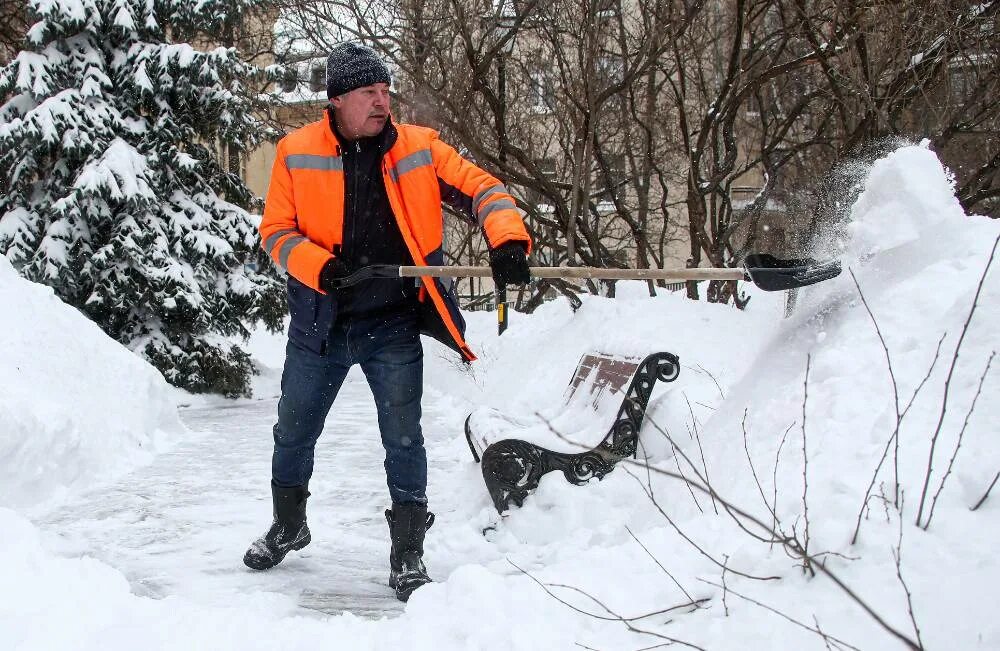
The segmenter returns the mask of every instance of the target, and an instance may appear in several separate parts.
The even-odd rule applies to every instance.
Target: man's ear
[[[329,100],[331,106],[335,108],[339,108],[343,104],[343,100],[341,96],[336,96]]]

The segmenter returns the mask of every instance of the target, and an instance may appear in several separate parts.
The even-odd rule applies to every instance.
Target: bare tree
[[[27,10],[26,3],[21,0],[0,0],[0,66],[11,60],[20,49],[26,35],[27,26]]]
[[[281,15],[317,53],[344,39],[360,40],[378,49],[395,68],[400,116],[434,127],[480,165],[505,180],[520,199],[536,244],[534,263],[614,267],[664,265],[678,256],[677,241],[688,242],[687,266],[732,266],[761,241],[761,218],[784,219],[790,229],[815,230],[824,213],[816,194],[805,189],[861,146],[885,136],[933,138],[946,162],[956,161],[960,197],[967,208],[992,205],[998,194],[996,146],[968,148],[968,139],[995,134],[1000,83],[990,67],[996,60],[996,1],[958,9],[941,0],[875,4],[849,0],[655,0],[646,4],[623,0],[389,0],[373,3],[356,0],[284,0]],[[485,255],[473,236],[478,226],[457,221],[449,226],[450,260],[480,264]],[[711,282],[704,295],[709,301],[743,303],[732,282]],[[525,306],[530,310],[554,289],[571,296],[584,288],[542,280]],[[755,197],[733,202],[737,187],[758,188]],[[690,298],[702,297],[694,281],[687,286]],[[588,291],[614,291],[589,284]]]
[[[795,0],[792,4],[805,34],[821,57],[809,82],[823,89],[826,142],[808,161],[802,161],[800,179],[821,176],[837,161],[863,154],[871,143],[929,138],[936,152],[957,177],[957,195],[965,209],[1000,217],[1000,78],[995,73],[1000,54],[1000,3],[954,3],[943,0],[922,0],[904,3],[874,3],[840,0],[828,2],[822,22],[810,19],[805,12],[811,3]],[[843,47],[829,47],[831,33]]]
[[[820,91],[801,84],[802,72],[818,64],[817,45],[809,42],[800,23],[782,0],[739,0],[733,3],[718,3],[698,17],[698,24],[674,44],[670,89],[673,102],[673,129],[681,137],[675,157],[679,162],[677,184],[683,184],[691,250],[689,266],[698,267],[705,260],[715,267],[732,266],[754,242],[758,221],[787,162],[822,143],[822,132],[810,118],[820,98]],[[747,178],[762,188],[750,205],[737,211],[732,202],[733,185]],[[735,283],[710,283],[707,300],[724,303],[735,297]],[[814,8],[807,17],[809,22],[823,22],[822,8]],[[698,298],[697,285],[688,283],[688,296]],[[827,46],[837,51],[839,43],[833,42]]]

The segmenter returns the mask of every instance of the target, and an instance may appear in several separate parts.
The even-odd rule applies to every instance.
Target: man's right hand
[[[347,266],[340,257],[333,257],[324,264],[319,276],[319,287],[325,292],[330,293],[336,289],[336,281],[345,278],[350,272]]]
[[[530,270],[526,257],[526,242],[514,240],[505,242],[489,252],[491,266],[495,283],[500,287],[510,284],[527,284],[531,282]]]

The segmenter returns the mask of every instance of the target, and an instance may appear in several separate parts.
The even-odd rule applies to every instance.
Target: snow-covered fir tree
[[[241,60],[234,48],[197,49],[188,43],[205,34],[217,36],[256,0],[28,0],[33,20],[24,50],[0,72],[0,162],[0,251],[29,279],[51,286],[59,297],[83,311],[111,336],[147,358],[174,384],[198,392],[247,394],[253,364],[233,337],[246,334],[248,325],[259,320],[277,328],[284,310],[282,285],[259,248],[254,216],[247,211],[254,199],[239,177],[222,168],[214,149],[220,141],[240,152],[253,147],[262,131],[252,112],[247,87],[254,68]]]

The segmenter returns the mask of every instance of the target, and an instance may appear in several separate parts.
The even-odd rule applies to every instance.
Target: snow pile
[[[984,282],[974,316],[962,334],[999,229],[995,220],[965,216],[953,195],[951,179],[926,145],[901,148],[875,164],[853,209],[842,277],[801,291],[794,316],[781,322],[774,296],[754,296],[747,314],[673,297],[645,299],[641,283],[623,300],[589,298],[575,316],[563,303],[546,306],[537,320],[512,315],[512,331],[497,340],[488,319],[476,317],[485,366],[470,380],[442,373],[430,374],[443,392],[458,393],[511,414],[545,412],[556,401],[579,355],[590,350],[640,354],[662,349],[679,354],[684,369],[675,384],[655,391],[642,437],[653,471],[627,467],[585,487],[572,487],[557,473],[549,474],[523,507],[497,522],[484,496],[476,507],[459,506],[475,528],[494,527],[489,545],[478,556],[495,558],[492,571],[511,572],[509,560],[544,582],[577,587],[601,603],[568,588],[552,589],[559,597],[598,615],[637,615],[704,598],[707,606],[685,615],[674,612],[670,626],[634,625],[708,648],[823,648],[823,639],[740,597],[738,593],[858,647],[881,648],[898,644],[897,632],[916,641],[906,596],[909,588],[922,641],[929,648],[998,648],[1000,632],[989,597],[1000,575],[993,547],[999,535],[996,494],[978,511],[970,512],[1000,468],[996,439],[1000,408],[987,397],[999,393],[996,359],[980,384],[997,342],[991,328],[1000,316],[1000,285],[995,267]],[[828,577],[805,575],[783,546],[755,539],[730,519],[720,502],[656,471],[706,478],[717,493],[785,538],[795,537],[895,631],[882,627]],[[562,607],[567,643],[616,649],[604,635],[573,632],[580,617]],[[663,640],[650,636],[634,636],[633,648]],[[742,525],[769,542],[765,531],[741,517]],[[895,383],[894,390],[879,332],[889,351]],[[898,448],[893,437],[897,419],[896,392],[901,419]],[[877,333],[851,272],[879,324]],[[511,601],[539,587],[523,584]],[[454,537],[442,558],[460,551]],[[636,534],[656,561],[627,532]]]
[[[473,418],[481,428],[495,428],[505,420],[490,416],[496,410],[507,419],[522,420],[526,427],[516,437],[543,444],[550,449],[567,452],[578,439],[594,445],[602,439],[621,402],[610,399],[599,404],[604,414],[564,407],[567,387],[582,355],[596,351],[640,360],[652,352],[671,352],[680,358],[683,390],[667,391],[662,385],[653,393],[653,408],[660,404],[665,426],[683,427],[691,412],[705,416],[720,397],[718,382],[740,377],[749,370],[765,334],[781,316],[783,297],[761,292],[750,300],[756,309],[740,314],[730,307],[691,301],[678,292],[649,299],[646,283],[619,283],[615,300],[584,296],[584,305],[575,315],[565,300],[546,304],[530,317],[512,312],[510,329],[501,337],[497,337],[495,315],[479,313],[471,317],[470,341],[480,360],[465,372],[455,373],[448,352],[430,355],[429,384],[445,394],[491,409],[478,408]],[[657,437],[645,437],[645,450],[653,459],[664,455],[667,446]],[[574,393],[573,402],[580,403],[580,396]]]
[[[707,649],[902,648],[901,636],[931,648],[992,649],[1000,647],[1000,623],[993,612],[1000,565],[993,548],[1000,535],[1000,493],[972,511],[1000,467],[996,364],[985,372],[996,340],[990,329],[1000,315],[1000,287],[993,269],[982,285],[975,314],[964,328],[999,228],[992,220],[960,214],[946,173],[926,147],[905,147],[875,165],[853,210],[844,275],[801,292],[794,315],[782,320],[782,294],[755,294],[746,313],[673,295],[647,298],[644,284],[621,283],[617,300],[589,297],[575,314],[560,300],[529,316],[511,314],[511,329],[498,339],[492,314],[470,314],[470,343],[482,360],[468,369],[428,340],[425,411],[452,415],[425,430],[429,452],[429,499],[439,518],[426,538],[426,562],[438,582],[416,591],[400,618],[368,622],[349,614],[318,619],[294,608],[295,596],[245,591],[208,605],[173,596],[161,601],[134,596],[120,573],[89,559],[55,559],[32,526],[10,511],[0,510],[6,573],[0,581],[0,638],[31,649],[215,648],[220,649],[319,648],[501,649],[648,648],[676,639]],[[641,439],[650,467],[623,463],[602,481],[577,487],[551,472],[522,508],[496,515],[462,435],[462,420],[475,407],[490,406],[512,415],[545,413],[557,404],[581,354],[594,350],[633,355],[663,350],[679,354],[683,371],[677,381],[654,391]],[[802,571],[802,559],[780,541],[793,539],[808,549],[816,575]],[[667,474],[711,484],[715,499]],[[308,572],[309,557],[277,571]],[[829,571],[864,602],[855,601],[822,571]],[[27,599],[11,587],[31,583]],[[882,340],[889,351],[895,383],[889,374]],[[877,332],[850,270],[878,324]],[[630,617],[631,631],[611,616]],[[725,505],[742,513],[739,527]],[[277,361],[279,348],[262,344]],[[901,412],[897,451],[893,434]]]
[[[934,154],[924,141],[921,146],[902,147],[883,159],[876,161],[868,175],[864,191],[852,208],[849,229],[852,234],[847,254],[855,260],[861,260],[879,251],[884,251],[924,237],[932,237],[934,229],[946,222],[951,224],[964,218],[964,212],[954,193],[954,179],[943,171]]]
[[[0,321],[0,394],[0,491],[6,506],[24,507],[40,503],[68,489],[78,490],[97,482],[107,481],[148,460],[169,434],[181,430],[175,405],[169,397],[167,384],[155,369],[105,335],[96,325],[55,297],[49,288],[23,280],[4,257],[0,256],[0,302],[4,307]]]

